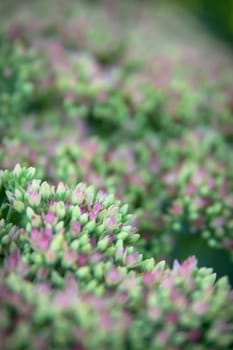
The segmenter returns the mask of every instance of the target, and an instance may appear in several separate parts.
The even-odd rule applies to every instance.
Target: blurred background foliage
[[[79,97],[83,94],[82,98],[86,97],[96,105],[91,114],[88,108],[83,108],[83,99],[75,100],[72,107],[72,96],[65,112],[72,117],[73,114],[87,115],[92,134],[99,132],[100,140],[103,132],[111,136],[106,142],[114,141],[109,129],[116,131],[116,141],[127,136],[121,130],[129,130],[124,128],[121,116],[129,116],[124,104],[124,97],[108,70],[108,65],[119,65],[121,74],[120,80],[129,88],[129,94],[135,95],[134,110],[138,110],[133,137],[141,138],[152,132],[161,130],[166,140],[174,138],[174,143],[180,140],[182,130],[192,130],[192,126],[196,124],[196,112],[195,107],[200,98],[209,102],[209,94],[213,95],[213,109],[217,108],[219,123],[215,123],[210,104],[210,109],[203,109],[207,112],[203,121],[207,130],[211,125],[226,138],[226,144],[231,143],[233,138],[231,114],[224,111],[220,86],[225,86],[226,79],[232,82],[230,74],[222,69],[231,68],[231,60],[221,60],[220,54],[226,55],[225,45],[220,45],[218,41],[212,40],[212,35],[207,35],[200,24],[204,24],[213,33],[233,48],[233,1],[189,0],[144,0],[120,0],[115,2],[111,0],[47,0],[27,0],[0,0],[0,19],[7,24],[20,22],[23,26],[27,21],[33,22],[34,32],[27,28],[24,32],[26,45],[31,42],[42,51],[46,53],[46,40],[37,40],[41,37],[35,32],[41,30],[40,25],[45,28],[43,35],[47,36],[48,41],[63,37],[66,46],[68,57],[64,56],[67,68],[78,58],[74,54],[75,49],[91,53],[96,59],[85,58],[77,68],[78,86],[77,93]],[[168,112],[169,118],[164,117],[160,105],[165,101],[146,84],[141,90],[141,75],[134,81],[124,77],[137,70],[137,63],[131,60],[139,57],[143,62],[145,74],[150,75],[150,66],[162,73],[162,75],[156,75],[158,85],[169,79],[169,67],[177,65],[176,69],[171,69],[172,85],[167,96],[174,99],[182,93],[182,99],[177,112],[182,115],[178,122],[172,111]],[[199,247],[195,240],[186,239],[186,228],[183,236],[179,236],[180,241],[171,255],[171,260],[177,258],[181,260],[190,255],[199,253],[199,261],[201,265],[213,266],[220,275],[226,273],[233,279],[231,265],[221,251],[218,256],[205,246]],[[52,107],[57,93],[64,95],[70,90],[69,71],[58,70],[52,74],[57,74],[57,85],[53,85],[53,79],[47,79],[48,70],[44,68],[45,76],[40,77],[42,89],[38,87],[37,99],[30,104],[30,111],[40,108],[40,112]],[[92,98],[98,92],[95,85],[91,86],[85,73],[85,68],[90,74],[90,83],[93,79],[91,68],[101,63],[100,78],[110,80],[109,97],[106,103]],[[73,158],[78,157],[86,146],[81,144],[77,156],[64,148],[55,155],[55,165],[59,164],[62,175],[67,182],[67,164],[72,168]],[[173,144],[168,152],[175,165],[183,155],[184,149],[173,156]],[[208,87],[208,80],[203,73],[211,66],[210,62],[216,66],[215,73],[207,72],[217,83],[211,80]],[[202,58],[195,63],[195,59],[190,61],[190,52],[195,48]],[[117,173],[117,179],[122,177],[118,173],[118,162],[111,167],[105,173]],[[136,185],[132,192],[135,196],[136,207],[141,192]],[[137,94],[143,91],[146,102],[137,104]],[[203,157],[212,157],[212,138],[210,137],[209,154],[203,150]],[[186,64],[178,59],[178,51],[186,53]],[[85,33],[83,44],[79,29],[74,24],[79,22]],[[52,67],[58,65],[56,51],[51,59]],[[189,83],[191,76],[200,79],[198,85]],[[97,165],[101,171],[104,171],[101,154]],[[145,158],[144,151],[148,149],[139,140],[142,147],[141,158]],[[161,58],[154,65],[154,55],[157,51]],[[221,174],[225,177],[228,170],[220,167]],[[231,109],[231,89],[222,92],[229,95]],[[182,196],[183,192],[177,186],[177,197]],[[165,160],[167,165],[166,152],[159,152]],[[116,117],[114,121],[117,125],[111,124],[113,112]],[[19,159],[24,154],[18,146]],[[154,108],[158,108],[154,119],[152,119]],[[142,169],[147,168],[147,164],[142,160]],[[152,176],[152,183],[157,196],[157,190]],[[146,115],[152,123],[144,123]],[[145,189],[144,196],[146,201],[149,196]],[[97,6],[108,3],[111,7]],[[52,56],[47,46],[47,54]],[[178,93],[174,97],[173,88]],[[172,168],[174,164],[168,164],[168,168]],[[75,109],[80,103],[82,108]],[[147,182],[147,173],[143,172]],[[16,27],[17,35],[21,32]],[[191,146],[188,152],[193,153]],[[193,17],[200,21],[192,21]],[[230,165],[228,172],[232,174]],[[47,90],[42,87],[47,84]],[[177,219],[182,222],[182,216]],[[169,63],[170,57],[174,62]],[[74,77],[71,69],[72,81]],[[102,127],[97,130],[96,125]],[[177,150],[181,149],[178,143]],[[220,80],[219,73],[223,75]],[[128,147],[127,141],[124,146]],[[231,163],[229,158],[226,162]],[[62,111],[62,106],[58,104]],[[152,205],[154,200],[152,195]]]
[[[233,48],[233,0],[226,0],[222,1],[216,0],[176,0],[174,1],[191,11],[203,21],[206,26],[216,34],[225,40],[227,40]]]
[[[172,0],[168,1],[154,0],[154,3],[162,3],[166,2],[178,4],[180,6],[192,12],[196,16],[212,31],[221,38],[229,42],[233,49],[233,0],[222,0],[224,1],[216,0]],[[98,2],[98,0],[88,0],[91,2]],[[152,0],[147,0],[150,2]]]
[[[222,0],[224,1],[216,0],[170,0],[166,1],[160,0],[148,0],[143,2],[147,2],[161,5],[174,4],[179,6],[189,11],[203,23],[209,30],[222,39],[228,42],[233,49],[233,0]],[[10,0],[6,1],[2,0],[4,1],[0,1],[0,16],[5,14],[8,11],[16,13],[18,8],[25,4],[30,6],[33,4],[42,2],[37,0],[32,1],[24,0]],[[112,3],[108,0],[85,0],[81,1],[77,0],[76,2],[90,3],[94,4],[95,3],[107,2]],[[130,0],[127,2],[136,3],[142,3],[141,0]],[[125,3],[125,0],[118,0],[117,3]],[[56,2],[59,8],[60,1]],[[67,5],[73,1],[67,1]]]

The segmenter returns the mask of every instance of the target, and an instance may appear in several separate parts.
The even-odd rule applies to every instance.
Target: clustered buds
[[[233,237],[232,232],[233,206],[233,199],[231,191],[231,182],[232,180],[230,176],[223,176],[222,170],[223,164],[213,163],[209,166],[196,166],[196,164],[185,165],[179,169],[165,175],[165,181],[172,190],[171,199],[171,204],[166,217],[168,230],[172,230],[179,235],[186,234],[187,230],[191,234],[207,240],[210,247],[217,248],[223,248],[227,250],[232,258]]]
[[[105,2],[79,2],[78,12],[75,4],[66,5],[66,20],[54,18],[52,12],[42,20],[28,11],[22,23],[10,23],[0,34],[0,269],[0,347],[6,350],[129,350],[208,350],[233,349],[233,295],[227,276],[232,283],[233,237],[232,139],[233,135],[232,63],[223,47],[214,54],[207,48],[184,48],[168,53],[158,46],[154,52],[154,18],[149,4],[139,5],[122,3],[116,4]]]
[[[33,79],[35,79],[36,73],[38,69],[38,59],[35,53],[32,49],[26,49],[20,41],[11,41],[7,34],[1,31],[0,36],[0,77],[1,81],[0,104],[0,127],[2,128],[10,123],[15,122],[19,118],[26,113],[32,100],[34,86]]]
[[[6,225],[15,224],[14,233],[2,250],[3,257],[16,249],[21,255],[23,261],[32,267],[29,271],[30,278],[50,279],[54,285],[61,284],[66,273],[72,271],[82,285],[89,285],[91,290],[97,293],[103,293],[103,284],[115,286],[130,270],[146,270],[154,267],[153,259],[142,261],[142,255],[135,250],[135,242],[140,238],[131,223],[133,219],[132,215],[128,214],[126,205],[121,206],[119,201],[115,200],[113,195],[107,195],[102,192],[97,193],[93,187],[80,183],[71,191],[62,181],[56,186],[51,186],[46,182],[42,182],[34,177],[35,169],[31,168],[27,169],[17,165],[12,172],[6,171],[1,173],[0,177],[3,194],[2,210]]]
[[[232,347],[233,338],[232,301],[233,296],[225,277],[215,282],[216,277],[210,269],[197,267],[195,258],[191,257],[180,264],[176,260],[172,269],[168,269],[165,262],[161,261],[148,271],[132,273],[119,279],[119,273],[115,270],[107,273],[106,277],[111,283],[108,288],[112,287],[112,282],[118,282],[118,288],[114,293],[106,291],[102,296],[96,296],[85,287],[81,294],[80,287],[72,271],[64,277],[64,285],[57,284],[56,289],[51,281],[43,282],[40,278],[32,282],[25,278],[29,266],[22,261],[20,255],[14,252],[9,255],[4,262],[4,267],[0,269],[0,303],[1,307],[0,330],[2,345],[6,349],[46,349],[50,348],[59,349],[103,349],[107,347],[113,349],[144,349],[149,348],[168,349],[188,349],[194,347],[224,349]]]

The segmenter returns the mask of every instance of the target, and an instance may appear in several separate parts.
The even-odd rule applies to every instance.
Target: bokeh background
[[[23,24],[29,22],[33,23],[31,37],[40,49],[44,49],[44,41],[37,37],[36,26],[41,23],[45,23],[47,36],[52,39],[57,26],[61,33],[68,38],[68,46],[72,47],[76,39],[76,31],[72,26],[62,27],[69,20],[83,23],[88,29],[88,39],[87,48],[93,54],[104,64],[117,62],[122,53],[126,62],[133,62],[137,66],[137,59],[140,63],[151,65],[157,54],[160,56],[160,62],[166,66],[166,57],[179,60],[179,53],[183,51],[192,56],[193,52],[198,52],[197,56],[203,60],[203,71],[208,70],[209,63],[213,61],[217,72],[221,72],[223,67],[232,70],[233,30],[233,1],[229,0],[221,1],[202,0],[146,1],[103,1],[99,0],[79,1],[67,1],[61,0],[53,1],[15,1],[11,0],[7,1],[1,0],[0,5],[1,24],[6,27],[10,24],[15,23]],[[176,258],[181,260],[193,254],[197,254],[201,265],[213,266],[219,275],[228,274],[232,281],[232,267],[228,255],[223,251],[214,251],[203,244],[199,247],[199,243],[189,236],[181,239],[169,257],[171,263]],[[177,70],[178,80],[184,75],[181,85],[188,75],[188,64],[185,69],[180,62]],[[158,77],[163,85],[166,74]],[[228,138],[231,144],[232,134]],[[30,37],[30,33],[26,33],[26,37]],[[186,57],[186,63],[190,59]]]

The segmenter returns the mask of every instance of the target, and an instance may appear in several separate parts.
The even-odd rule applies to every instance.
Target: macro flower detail
[[[222,2],[195,1],[143,2],[121,1],[60,1],[55,3],[43,1],[12,1],[0,4],[0,232],[0,349],[7,350],[219,350],[233,349],[233,152],[233,103],[231,41],[222,41],[226,30],[232,38],[232,0]],[[214,25],[218,38],[209,30]]]

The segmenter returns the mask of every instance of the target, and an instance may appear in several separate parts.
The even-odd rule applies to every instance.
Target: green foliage
[[[28,108],[32,99],[34,86],[33,80],[38,66],[35,53],[33,50],[27,50],[22,43],[14,41],[7,37],[7,35],[1,32],[0,35],[0,109],[0,126],[8,125],[15,122],[27,113]]]
[[[101,1],[91,5],[80,1],[77,12],[75,3],[66,8],[64,19],[54,19],[50,10],[48,22],[37,17],[26,18],[19,26],[11,24],[1,37],[0,46],[0,228],[0,336],[3,349],[122,350],[183,350],[228,349],[233,347],[233,328],[232,291],[226,277],[218,278],[223,274],[232,277],[233,227],[232,147],[233,133],[232,67],[225,51],[215,55],[211,51],[186,47],[176,50],[170,49],[162,54],[159,47],[149,49],[155,18],[151,10],[153,6],[106,2]],[[194,252],[201,266],[211,266],[215,268],[198,267]],[[227,270],[227,253],[231,267]]]

